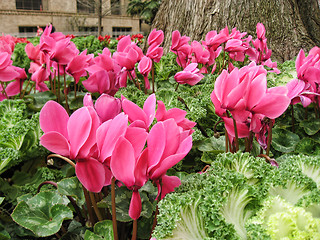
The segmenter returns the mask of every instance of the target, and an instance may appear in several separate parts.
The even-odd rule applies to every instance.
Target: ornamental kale
[[[273,166],[261,158],[255,158],[246,153],[239,152],[235,154],[227,153],[219,155],[206,172],[195,174],[184,179],[181,186],[173,193],[167,195],[159,204],[158,223],[153,234],[156,239],[239,239],[317,239],[320,235],[320,192],[316,182],[319,176],[320,158],[301,156],[290,156],[280,162],[278,167]]]
[[[5,100],[0,103],[0,152],[3,154],[0,154],[0,174],[8,169],[24,160],[34,159],[46,154],[45,150],[39,144],[39,138],[41,134],[39,124],[39,114],[34,114],[31,118],[27,116],[26,106],[23,100]]]

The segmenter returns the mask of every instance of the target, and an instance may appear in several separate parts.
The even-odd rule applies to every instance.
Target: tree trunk
[[[158,12],[152,24],[152,28],[162,29],[165,34],[164,46],[166,53],[169,49],[171,44],[171,32],[178,29],[182,35],[187,35],[193,40],[204,40],[206,33],[212,30],[219,31],[227,25],[230,30],[235,27],[240,31],[244,31],[256,38],[256,24],[259,22],[263,23],[266,29],[266,36],[268,39],[268,47],[273,50],[272,59],[282,61],[293,59],[301,48],[308,50],[316,45],[320,45],[320,12],[318,0],[191,0],[178,0],[174,1],[168,0],[163,0]]]

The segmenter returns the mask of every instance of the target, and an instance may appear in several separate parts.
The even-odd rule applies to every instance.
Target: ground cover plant
[[[40,37],[21,42],[8,35],[0,38],[0,186],[1,200],[0,239],[236,239],[318,239],[320,235],[319,189],[320,143],[319,105],[320,49],[316,46],[307,53],[301,50],[295,60],[279,64],[271,60],[272,51],[268,49],[265,29],[262,23],[257,23],[256,37],[227,27],[218,32],[211,30],[201,42],[191,40],[177,31],[173,31],[170,52],[165,55],[161,46],[164,36],[162,31],[154,29],[145,40],[141,35],[121,36],[116,40],[106,36],[77,38],[52,31],[49,25]],[[143,52],[141,47],[144,42],[147,50]]]

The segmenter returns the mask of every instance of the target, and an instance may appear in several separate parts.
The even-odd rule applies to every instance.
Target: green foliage
[[[11,215],[13,220],[20,225],[30,230],[35,234],[40,237],[44,237],[52,235],[60,230],[63,221],[67,219],[72,219],[73,215],[71,209],[65,205],[68,205],[68,200],[64,198],[55,192],[51,191],[42,191],[33,197],[26,200],[20,201]]]
[[[85,232],[84,239],[87,240],[102,240],[100,239],[112,240],[114,239],[113,230],[112,220],[105,220],[100,222],[99,222],[94,225],[94,233],[88,230]]]
[[[33,172],[29,170],[28,172],[22,171],[15,171],[11,179],[10,183],[4,179],[0,177],[0,192],[6,197],[6,201],[10,202],[15,204],[18,198],[23,195],[28,193],[32,194],[36,194],[38,187],[42,182],[47,181],[59,181],[62,177],[61,172],[57,170],[50,169],[46,167],[40,167]],[[51,185],[47,185],[43,187],[42,186],[41,190],[49,189]]]
[[[41,133],[39,122],[39,114],[35,114],[30,117],[27,115],[26,106],[23,100],[5,100],[0,103],[0,174],[13,166],[18,164],[22,161],[25,161],[37,158],[43,156],[46,152],[43,147],[39,145],[39,140]]]
[[[78,50],[81,52],[87,49],[87,54],[89,54],[94,53],[96,56],[99,51],[102,52],[103,48],[103,46],[100,42],[95,36],[91,35],[92,36],[81,37],[77,37],[71,40],[73,42],[74,42]]]
[[[75,197],[79,206],[83,205],[85,202],[84,194],[82,188],[82,186],[77,177],[70,177],[72,178],[67,178],[63,179],[57,183],[59,193],[63,195]]]
[[[123,222],[131,222],[132,220],[128,213],[130,204],[130,200],[132,195],[132,191],[127,189],[127,187],[123,186],[121,187],[116,189],[116,200],[115,198],[117,209],[116,207],[117,216],[117,220]],[[147,195],[144,191],[140,191],[140,195],[142,203],[142,207],[141,216],[143,217],[150,218],[152,214],[153,208],[153,206],[149,199]],[[111,195],[110,193],[107,197],[98,203],[98,207],[108,207],[111,213],[112,208],[111,201]]]
[[[27,71],[25,72],[28,73],[28,68],[29,70],[31,60],[28,57],[25,51],[25,46],[28,44],[24,43],[17,43],[15,46],[14,51],[11,58],[13,61],[13,65],[18,67],[23,68]]]
[[[290,155],[283,157],[279,164],[279,168],[272,166],[261,158],[255,158],[246,153],[239,153],[233,154],[229,153],[219,154],[213,162],[209,170],[201,174],[195,174],[185,177],[177,191],[166,196],[159,204],[158,224],[153,235],[158,239],[283,239],[318,239],[319,235],[320,190],[317,186],[320,180],[320,158]]]
[[[249,224],[261,225],[263,230],[273,239],[319,239],[320,235],[320,219],[313,217],[311,213],[306,211],[304,208],[295,206],[278,196],[268,198],[264,201],[263,206],[258,212],[256,217],[250,220]]]

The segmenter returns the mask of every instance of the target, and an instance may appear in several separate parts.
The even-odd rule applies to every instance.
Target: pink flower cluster
[[[305,56],[305,52],[301,49],[298,55],[295,63],[297,74],[297,79],[293,79],[293,80],[287,83],[288,91],[288,97],[292,100],[292,104],[295,104],[301,102],[304,107],[307,107],[310,103],[315,102],[319,107],[320,81],[320,47],[313,47],[309,52],[308,57]]]
[[[119,40],[117,47],[117,51],[112,55],[108,48],[105,48],[101,54],[94,58],[92,54],[87,54],[86,50],[80,53],[73,42],[67,37],[60,32],[51,33],[52,26],[48,26],[41,36],[39,45],[33,46],[30,42],[26,47],[26,52],[29,58],[32,60],[29,71],[32,75],[31,80],[36,82],[36,89],[40,91],[49,91],[48,87],[45,82],[59,75],[67,74],[71,75],[75,79],[75,83],[78,83],[81,77],[89,75],[88,79],[83,82],[84,87],[91,92],[105,93],[113,96],[118,91],[120,87],[126,87],[128,77],[133,80],[136,77],[135,68],[136,63],[140,63],[138,69],[145,78],[146,88],[150,88],[148,77],[151,70],[151,60],[159,61],[162,55],[163,51],[159,46],[163,40],[163,32],[154,30],[154,34],[150,34],[148,41],[154,43],[145,56],[136,43],[132,41],[130,36],[125,36]],[[100,40],[109,40],[110,36],[100,37]],[[138,39],[142,38],[139,34]]]
[[[245,56],[248,55],[250,60],[257,63],[274,69],[277,74],[281,72],[276,68],[277,66],[276,62],[270,62],[271,51],[267,47],[267,40],[265,37],[265,29],[262,23],[257,23],[257,32],[258,38],[252,42],[252,36],[244,37],[248,34],[245,32],[241,32],[235,28],[233,28],[230,34],[227,27],[223,29],[218,33],[215,31],[211,31],[206,34],[205,41],[199,42],[194,40],[190,45],[189,42],[190,38],[186,36],[182,36],[177,30],[172,33],[172,44],[170,50],[177,55],[176,61],[184,70],[178,73],[175,77],[176,81],[181,84],[188,84],[193,85],[199,82],[204,76],[200,73],[208,73],[210,67],[212,74],[216,69],[215,59],[220,55],[222,50],[228,53],[231,60],[243,62],[245,60]],[[230,72],[234,68],[231,62],[230,62],[228,67]],[[191,77],[189,69],[194,69],[192,76]],[[198,64],[202,66],[200,70],[197,68]],[[251,41],[253,45],[253,49],[250,45]],[[192,63],[192,67],[187,67]]]
[[[290,99],[287,95],[287,88],[283,86],[267,88],[267,82],[266,78],[267,72],[262,65],[258,66],[254,62],[240,69],[234,68],[229,74],[225,69],[216,80],[214,90],[211,95],[211,99],[215,107],[216,114],[222,118],[228,133],[232,140],[235,136],[235,132],[233,119],[235,120],[239,139],[249,136],[250,131],[257,134],[258,140],[262,147],[266,147],[265,137],[266,127],[265,118],[274,119],[280,116],[287,108],[290,103]]]
[[[12,54],[14,50],[16,39],[9,35],[0,37],[0,101],[1,101],[11,96],[17,95],[19,93],[22,86],[23,82],[27,77],[24,69],[12,65],[13,61],[11,59]]]
[[[70,117],[62,106],[53,101],[47,102],[40,112],[40,126],[44,133],[40,140],[41,144],[52,152],[68,157],[76,161],[76,174],[81,183],[91,192],[100,192],[103,186],[109,185],[113,176],[120,181],[129,189],[133,191],[129,212],[130,217],[134,219],[139,218],[141,210],[141,202],[139,190],[150,178],[158,187],[158,197],[163,198],[166,193],[171,192],[181,183],[178,177],[166,175],[167,170],[176,164],[185,157],[192,147],[192,134],[195,123],[185,118],[186,112],[180,109],[171,109],[167,110],[162,102],[158,100],[158,108],[156,112],[156,99],[154,94],[150,95],[145,102],[142,109],[138,106],[124,97],[120,100],[106,94],[101,95],[94,104],[89,93],[84,97],[84,107],[76,110]],[[155,118],[157,119],[157,123],[150,127]]]

